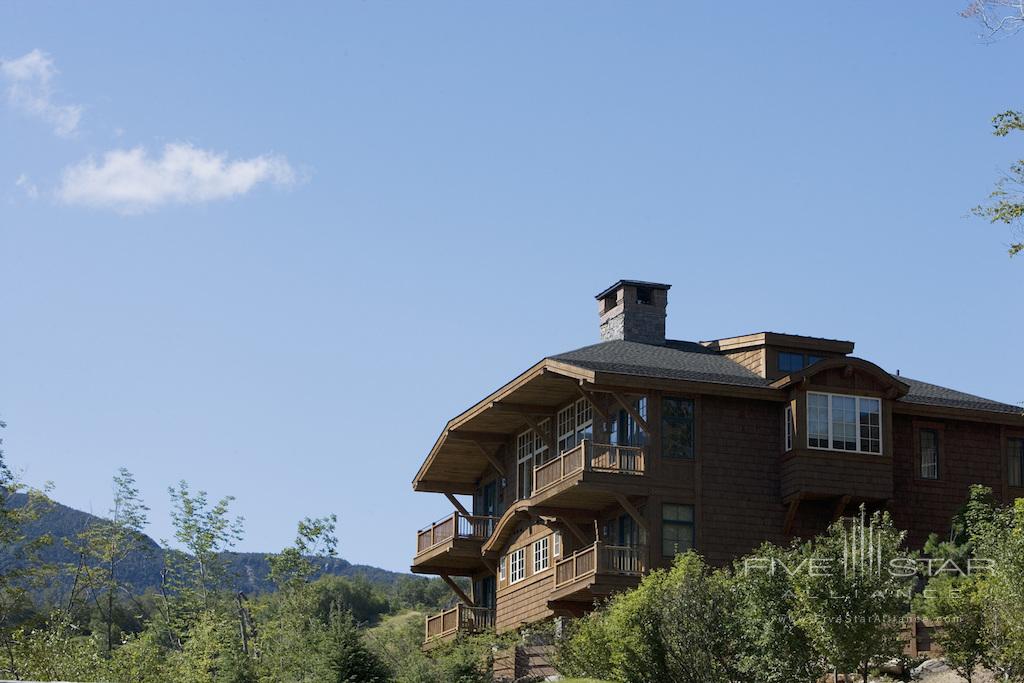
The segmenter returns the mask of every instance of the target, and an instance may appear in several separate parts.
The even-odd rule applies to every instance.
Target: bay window
[[[877,454],[881,454],[881,400],[877,398],[808,392],[807,397],[807,446],[811,448]]]

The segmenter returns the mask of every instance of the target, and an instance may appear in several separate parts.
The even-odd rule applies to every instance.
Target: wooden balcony
[[[459,603],[454,607],[439,614],[427,616],[425,620],[425,634],[424,643],[428,644],[435,641],[450,638],[458,634],[471,634],[493,629],[495,625],[495,610],[491,608],[473,607]]]
[[[482,564],[481,546],[491,536],[497,521],[497,517],[470,516],[455,512],[450,515],[417,532],[417,552],[413,562],[412,571],[416,573],[435,574],[468,575],[481,568]]]
[[[604,596],[621,589],[635,586],[641,577],[648,569],[648,546],[618,546],[597,542],[558,561],[555,566],[554,589],[548,602],[591,600],[597,597]]]
[[[559,502],[575,507],[571,499],[578,496],[561,496],[575,484],[587,481],[609,484],[618,491],[624,483],[641,485],[639,478],[645,474],[646,468],[645,453],[643,447],[600,444],[585,440],[575,447],[562,453],[559,457],[534,468],[534,488],[531,500],[549,502],[556,497],[566,499]],[[600,502],[606,502],[603,496]]]

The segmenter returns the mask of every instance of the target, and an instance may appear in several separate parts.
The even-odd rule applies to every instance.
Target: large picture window
[[[808,447],[813,448],[876,454],[881,454],[881,400],[876,398],[808,392],[807,397],[807,415]]]
[[[1008,463],[1009,485],[1016,487],[1024,487],[1024,438],[1010,438],[1008,441]]]
[[[662,456],[669,458],[694,458],[694,401],[689,399],[670,397],[662,397],[661,408],[662,436]]]
[[[664,504],[662,516],[662,556],[667,557],[673,557],[678,554],[686,552],[694,547],[694,505]]]

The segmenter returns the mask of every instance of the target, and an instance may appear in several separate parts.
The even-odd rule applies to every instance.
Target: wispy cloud
[[[100,162],[90,158],[65,168],[57,196],[63,203],[112,209],[122,213],[140,213],[169,204],[194,204],[230,198],[246,194],[258,184],[290,185],[296,181],[297,175],[286,159],[280,156],[264,155],[230,162],[225,155],[197,148],[187,143],[166,144],[161,157],[151,157],[143,147],[107,151]]]
[[[11,60],[0,60],[0,72],[7,84],[7,99],[12,106],[41,119],[52,125],[56,134],[66,137],[73,135],[76,131],[81,117],[82,108],[78,105],[59,105],[54,102],[52,81],[58,72],[50,56],[36,48],[22,57]]]
[[[38,198],[39,194],[38,188],[25,173],[21,173],[15,182],[15,187],[22,191],[29,199],[34,200]]]

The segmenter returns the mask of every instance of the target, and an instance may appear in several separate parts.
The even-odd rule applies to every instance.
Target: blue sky
[[[673,338],[706,339],[765,330],[853,339],[859,355],[908,376],[1015,403],[1024,400],[1021,366],[1010,355],[1024,328],[1019,306],[1024,260],[1007,258],[1008,232],[967,216],[1021,149],[1020,140],[991,137],[989,117],[1021,103],[1018,68],[1024,37],[983,46],[974,24],[957,16],[962,3],[645,3],[601,2],[260,4],[256,3],[33,3],[0,4],[0,406],[7,459],[33,485],[52,479],[59,501],[97,513],[109,507],[111,474],[122,464],[134,471],[151,508],[153,536],[169,537],[166,487],[182,477],[215,496],[231,493],[247,522],[246,550],[273,550],[289,542],[301,516],[338,513],[341,556],[395,570],[409,567],[416,529],[451,511],[442,495],[412,493],[410,479],[447,420],[542,357],[596,341],[597,315],[593,295],[621,276],[672,282],[668,327]]]

